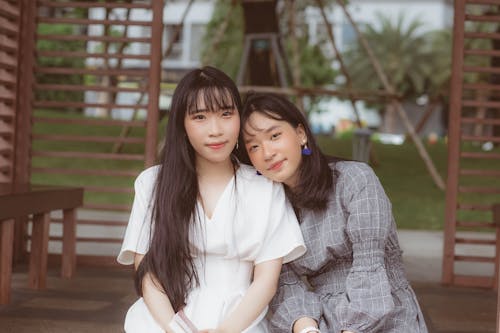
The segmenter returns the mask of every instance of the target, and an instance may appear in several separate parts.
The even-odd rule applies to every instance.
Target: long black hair
[[[224,72],[212,67],[205,67],[191,71],[183,77],[177,86],[173,95],[169,117],[166,130],[165,142],[161,156],[161,163],[155,185],[152,210],[150,248],[138,267],[135,277],[136,291],[142,296],[142,281],[146,273],[152,274],[168,297],[175,311],[180,310],[186,303],[186,299],[190,289],[199,283],[193,260],[193,249],[190,245],[190,231],[196,223],[196,202],[199,195],[199,190],[195,165],[195,152],[188,139],[184,125],[186,113],[195,112],[198,107],[198,103],[202,100],[206,108],[211,111],[215,111],[232,106],[240,112],[242,108],[242,103],[237,88],[232,80]],[[231,159],[235,168],[238,161]]]
[[[247,96],[240,119],[242,132],[247,121],[254,112],[258,112],[272,119],[284,121],[290,124],[293,128],[297,128],[301,125],[306,133],[308,146],[312,152],[310,156],[303,156],[302,161],[299,167],[299,180],[297,186],[292,189],[285,185],[286,194],[295,209],[301,209],[324,210],[327,206],[328,200],[334,185],[334,177],[326,156],[321,152],[309,127],[306,119],[296,106],[286,98],[278,95],[270,94],[251,93]],[[245,149],[240,149],[240,159],[246,163],[251,163]],[[242,137],[240,134],[240,144],[242,144]]]

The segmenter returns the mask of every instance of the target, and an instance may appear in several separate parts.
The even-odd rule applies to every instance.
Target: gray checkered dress
[[[278,291],[271,304],[270,321],[270,332],[292,332],[293,323],[298,319],[305,316],[313,318],[318,322],[322,332],[339,333],[344,330],[360,333],[399,333],[428,332],[415,295],[405,276],[403,264],[390,202],[373,170],[364,163],[342,161],[331,165],[332,169],[336,169],[337,181],[326,211],[321,212],[303,211],[301,218],[302,222],[301,227],[308,251],[304,256],[284,266],[280,278]],[[309,282],[311,288],[307,288],[304,278]]]

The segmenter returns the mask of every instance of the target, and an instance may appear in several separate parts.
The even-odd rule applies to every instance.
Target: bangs
[[[232,109],[236,109],[237,107],[235,103],[234,98],[228,88],[223,87],[213,86],[209,86],[207,87],[202,87],[196,91],[190,94],[187,99],[187,114],[194,114],[200,112],[216,112],[220,110]]]

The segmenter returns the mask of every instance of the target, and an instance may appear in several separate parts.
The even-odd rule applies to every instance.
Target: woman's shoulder
[[[273,193],[282,191],[283,187],[281,183],[274,182],[262,175],[258,174],[255,168],[251,166],[244,164],[240,164],[239,168],[237,171],[237,180],[236,178],[237,185],[247,197],[252,194],[265,196],[264,193]]]
[[[155,165],[144,170],[138,175],[135,181],[135,185],[136,187],[141,186],[152,187],[155,182],[158,175],[160,169],[160,165]]]
[[[329,164],[333,173],[336,169],[340,176],[356,176],[372,174],[374,173],[373,169],[367,164],[363,162],[354,161],[350,161],[344,160],[346,161],[339,161]]]

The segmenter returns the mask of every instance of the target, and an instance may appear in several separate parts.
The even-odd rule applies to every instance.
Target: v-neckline
[[[204,218],[209,222],[213,221],[218,211],[218,209],[223,198],[228,190],[231,186],[234,181],[235,177],[235,172],[233,175],[225,186],[223,190],[219,196],[217,200],[211,215],[210,217],[207,215],[205,210],[200,200],[197,200],[197,205],[199,205],[199,208],[203,213]]]

